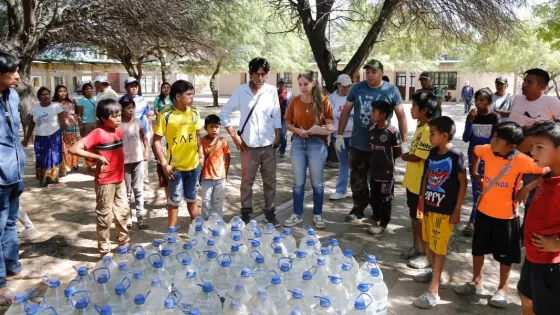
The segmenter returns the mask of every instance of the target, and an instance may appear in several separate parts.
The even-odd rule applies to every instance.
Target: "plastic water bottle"
[[[271,270],[277,269],[277,265],[278,259],[286,257],[290,257],[289,256],[288,254],[284,252],[283,248],[280,246],[278,246],[274,248],[274,252],[271,254],[270,259],[266,260],[268,261],[267,267]],[[275,242],[271,243],[274,244],[274,243]]]
[[[348,309],[347,315],[353,315],[378,314],[374,308],[375,300],[372,296],[366,293],[361,293],[354,301],[352,306]],[[366,303],[366,299],[368,299],[370,303]]]
[[[192,264],[195,266],[199,266],[201,262],[201,252],[199,253],[198,249],[202,249],[202,246],[197,246],[198,244],[196,240],[192,240],[191,242],[188,242],[183,245],[183,252],[179,253],[180,254],[184,252],[187,252],[189,256],[190,256],[192,260]],[[202,244],[204,243],[199,243]]]
[[[332,272],[330,268],[326,262],[325,257],[318,257],[317,259],[317,263],[315,264],[316,272],[314,276],[314,278],[318,286],[321,288],[321,292],[325,291],[324,290],[330,282],[328,276],[332,274]]]
[[[146,253],[144,249],[140,246],[136,246],[132,248],[136,248],[138,249],[134,254],[134,258],[135,258],[130,269],[133,271],[139,271],[144,272],[148,270],[149,264],[147,261],[146,257]]]
[[[359,294],[369,294],[373,299],[371,308],[375,311],[374,314],[387,314],[387,309],[388,289],[384,281],[379,283],[360,283],[357,288]]]
[[[191,243],[191,247],[193,247],[196,252],[200,255],[201,253],[204,249],[205,239],[207,238],[207,234],[203,231],[203,229],[201,225],[197,225],[199,226],[196,226],[192,236],[190,238],[190,242],[186,243],[183,245],[183,249],[186,249],[186,244]]]
[[[133,271],[132,276],[130,279],[131,284],[130,289],[128,289],[129,294],[132,298],[132,296],[136,297],[136,295],[140,294],[149,290],[151,283],[147,276],[143,273],[139,271]]]
[[[61,314],[67,314],[71,312],[72,311],[71,296],[77,291],[81,289],[81,283],[79,280],[75,279],[70,281],[66,287],[63,292],[64,296],[64,301],[63,303],[58,305],[59,306],[50,305],[48,306],[52,306]]]
[[[58,309],[66,304],[67,300],[64,295],[64,290],[61,286],[60,278],[49,278],[46,274],[43,278],[43,282],[47,285],[48,288],[45,293],[45,305],[52,306]]]
[[[75,279],[81,282],[81,289],[86,290],[92,289],[91,288],[94,283],[94,281],[92,277],[89,273],[87,267],[83,266],[78,268],[74,266],[72,267],[77,271],[77,275]]]
[[[231,247],[230,253],[229,253],[231,261],[231,269],[234,274],[239,274],[239,273],[243,268],[247,266],[244,262],[244,257],[248,256],[247,255],[247,251],[246,247],[242,244],[233,244]]]
[[[195,230],[197,226],[200,226],[201,230],[206,235],[207,225],[203,218],[201,217],[196,217],[191,223],[189,227],[188,234],[188,238],[192,240],[195,233]]]
[[[109,300],[109,304],[113,309],[116,314],[123,314],[127,312],[129,308],[131,303],[131,299],[128,293],[127,294],[127,289],[130,288],[131,282],[129,278],[125,277],[121,283],[117,284],[114,290],[114,294]]]
[[[262,235],[257,223],[255,220],[251,220],[244,228],[242,231],[243,233],[243,239],[245,244],[250,244],[250,239],[260,238]]]
[[[129,253],[130,247],[128,246],[119,246],[117,250],[117,254],[113,257],[113,261],[118,265],[119,263],[124,262],[125,262],[130,268],[134,260],[134,257]]]
[[[157,312],[161,309],[162,305],[162,301],[164,301],[169,293],[169,290],[162,285],[160,279],[154,278],[156,279],[151,279],[151,285],[149,289],[150,293],[150,299],[146,302],[146,306],[150,312],[154,314],[158,314]]]
[[[215,241],[215,245],[219,250],[221,253],[225,253],[229,252],[229,248],[227,246],[227,238],[224,233],[223,235],[220,230],[212,230],[211,228],[210,232],[211,231],[212,238],[207,241],[209,241],[213,239]],[[210,249],[212,248],[207,248]]]
[[[252,295],[248,291],[244,284],[241,282],[237,282],[232,290],[231,290],[226,294],[224,303],[223,307],[224,311],[224,314],[249,314],[248,305]]]
[[[100,268],[93,271],[93,276],[95,283],[91,289],[90,298],[91,302],[95,304],[103,305],[107,303],[112,294],[109,284],[110,278],[109,268]]]
[[[178,253],[175,257],[178,263],[178,267],[177,267],[174,275],[173,276],[174,281],[179,281],[183,279],[188,271],[191,270],[195,270],[196,268],[193,264],[193,260],[191,256],[190,256],[188,252],[180,252],[182,253]]]
[[[94,270],[100,268],[104,267],[109,269],[110,273],[112,274],[117,270],[118,266],[114,259],[111,256],[107,255],[106,255],[99,261],[97,263],[94,268]]]
[[[255,257],[253,257],[253,253],[257,252],[260,256],[262,251],[262,250],[260,241],[256,239],[252,239],[249,243],[250,245],[248,249],[249,255],[247,255],[245,259],[246,259],[245,264],[248,266],[253,266]],[[263,254],[263,258],[264,260],[264,256]]]
[[[360,271],[360,273],[358,279],[359,282],[364,282],[376,284],[383,283],[383,279],[381,269],[374,267],[370,269],[368,274],[364,273],[366,272]]]
[[[29,296],[28,300],[24,303],[24,311],[26,315],[33,315],[39,312],[41,308],[45,305],[45,297],[43,296],[36,295],[34,296]]]
[[[331,269],[333,270],[337,270],[339,269],[341,264],[342,264],[341,259],[345,257],[339,245],[339,243],[337,239],[330,239],[329,241],[330,255],[329,253],[330,259]]]
[[[61,313],[56,312],[56,310],[52,307],[42,307],[38,310],[39,311],[33,314],[36,315],[58,315]]]
[[[311,239],[307,239],[306,243],[302,243],[299,249],[299,251],[305,252],[306,253],[310,256],[319,251],[316,246],[317,242],[313,239],[309,238]]]
[[[160,252],[162,248],[162,243],[165,242],[161,239],[154,239],[152,242],[145,247],[145,251],[147,255],[150,255],[154,253],[160,253]]]
[[[253,279],[251,270],[248,268],[243,268],[240,273],[240,277],[235,281],[238,283],[242,283],[251,296],[255,295],[257,292],[257,284],[255,280]]]
[[[268,272],[268,268],[266,266],[264,257],[257,251],[255,251],[250,254],[254,259],[254,263],[251,268],[252,276],[256,283],[258,289],[264,289],[268,285],[269,281],[266,276]],[[254,252],[257,255],[253,255]]]
[[[279,314],[275,306],[268,298],[267,291],[263,289],[259,289],[256,296],[251,299],[249,303],[249,309],[251,313],[255,312],[255,314],[264,315],[274,315]]]
[[[172,250],[171,250],[167,248],[163,248],[161,252],[161,258],[163,262],[163,268],[169,273],[171,280],[172,280],[177,270],[177,266],[176,259],[172,254]]]
[[[150,315],[152,314],[148,309],[146,305],[145,306],[146,299],[150,294],[152,292],[148,291],[145,295],[140,293],[135,295],[134,300],[134,306],[129,310],[128,311],[128,315]]]
[[[229,225],[233,227],[235,225],[237,225],[241,231],[245,227],[245,223],[243,221],[240,216],[235,216],[230,220]]]
[[[314,256],[323,257],[325,262],[329,267],[331,270],[332,268],[330,267],[334,264],[331,264],[330,249],[329,247],[321,247],[319,253],[315,253],[312,257]]]
[[[9,315],[18,314],[25,314],[25,304],[28,300],[30,295],[33,293],[34,289],[33,288],[28,291],[24,292],[20,292],[16,293],[14,297],[14,301],[12,305],[5,314]]]
[[[348,306],[348,294],[346,289],[342,283],[341,277],[337,274],[329,276],[330,282],[328,286],[326,287],[324,295],[330,298],[333,308],[338,312],[343,313],[347,310]]]
[[[274,236],[271,242],[267,243],[269,244],[267,248],[266,249],[268,250],[268,254],[271,255],[273,254],[276,248],[280,248],[281,249],[284,256],[288,256],[290,253],[287,248],[283,242],[283,238],[280,236]]]
[[[181,281],[178,281],[177,289],[187,300],[191,298],[197,293],[199,289],[197,285],[199,282],[196,271],[194,270],[188,270],[185,275]]]
[[[201,281],[206,282],[211,282],[213,278],[213,274],[217,268],[218,267],[216,257],[219,255],[214,251],[209,250],[211,251],[203,251],[206,256],[202,261],[199,267],[199,269],[198,274]]]
[[[354,257],[355,252],[353,250],[347,249],[342,251],[346,261],[351,263],[352,267],[351,269],[355,276],[357,276],[360,270],[360,267],[358,263]]]
[[[291,235],[294,229],[290,228],[284,228],[282,231],[283,242],[285,246],[288,251],[288,253],[293,253],[296,249],[297,251],[297,244],[295,238]]]
[[[315,230],[309,225],[304,225],[303,229],[307,228],[307,232],[305,237],[301,239],[299,246],[300,249],[304,248],[308,244],[308,240],[313,240],[313,243],[316,248],[315,247],[315,252],[318,252],[320,249],[320,243],[315,233]]]
[[[219,266],[213,275],[212,283],[215,291],[221,298],[225,298],[226,293],[233,286],[234,280],[235,275],[231,272],[230,268],[231,264],[231,260],[228,254],[222,254],[216,257],[218,262]]]
[[[300,311],[302,315],[307,314],[305,315],[311,314],[311,309],[308,304],[306,299],[304,299],[303,291],[299,288],[297,288],[292,290],[288,290],[291,294],[291,296],[286,305],[285,310],[287,311],[297,309]]]
[[[270,244],[274,238],[274,237],[278,236],[278,234],[272,223],[267,223],[263,230],[262,231],[262,239],[264,244]]]
[[[219,245],[218,247],[216,240],[213,238],[209,238],[211,239],[205,239],[206,244],[204,247],[203,253],[207,251],[213,251],[217,253],[217,255],[222,254],[222,249]]]
[[[169,250],[174,253],[177,253],[181,251],[181,244],[176,241],[175,237],[171,236],[170,235],[167,239],[166,243],[162,245],[162,251],[165,249]]]
[[[164,239],[167,240],[168,240],[169,237],[173,237],[179,244],[182,243],[182,239],[181,238],[178,234],[177,231],[180,226],[180,225],[176,226],[169,226],[168,228],[168,232]]]
[[[292,270],[298,280],[301,276],[303,272],[307,270],[312,263],[311,262],[307,253],[307,252],[300,250],[299,250],[295,252],[295,256],[292,262]]]
[[[283,284],[279,275],[274,275],[271,280],[270,284],[267,288],[267,293],[270,300],[275,306],[277,310],[282,310],[286,304],[289,298],[289,295],[287,290]]]
[[[178,301],[177,301],[171,297],[169,297],[164,300],[164,304],[163,308],[156,314],[169,315],[179,315],[183,314],[183,312],[177,308]]]
[[[294,279],[293,273],[292,270],[292,261],[291,259],[286,257],[287,258],[282,258],[278,260],[278,268],[280,272],[279,274],[282,282],[284,286],[288,289],[293,289]]]
[[[301,289],[304,296],[304,299],[307,305],[312,305],[315,301],[314,294],[320,293],[320,287],[316,283],[313,278],[316,271],[316,267],[312,267],[308,270],[303,272],[301,285]]]
[[[117,284],[121,283],[123,279],[129,277],[131,271],[126,263],[122,262],[120,262],[116,271],[110,271],[111,278],[109,284],[109,286],[112,290]]]
[[[222,221],[222,219],[219,215],[218,213],[211,213],[211,214],[207,221],[207,225],[209,230],[212,229],[216,229],[216,227],[218,223],[218,221]]]
[[[113,308],[109,305],[105,305],[101,306],[97,305],[93,305],[95,311],[100,315],[113,315]]]
[[[370,275],[371,269],[374,268],[378,269],[380,274],[379,276],[382,281],[383,279],[383,275],[382,271],[377,263],[376,257],[373,255],[371,255],[364,251],[364,253],[367,259],[365,263],[361,266],[359,271],[358,274],[358,280],[367,282],[366,278]]]
[[[352,270],[352,265],[351,261],[347,262],[343,262],[339,270],[339,274],[342,279],[342,282],[347,291],[349,295],[353,295],[355,293],[356,287],[358,283],[357,283],[355,275]]]
[[[74,315],[97,315],[98,313],[94,308],[92,304],[89,296],[88,291],[82,290],[78,290],[72,294],[71,299],[70,298],[72,304],[73,310],[71,314]]]
[[[149,256],[148,259],[152,267],[150,272],[149,279],[159,279],[162,286],[168,290],[170,290],[172,283],[172,277],[168,270],[164,268],[164,262],[161,255],[156,253]]]
[[[199,284],[202,290],[198,294],[195,299],[194,308],[197,308],[201,314],[223,314],[221,301],[218,295],[214,291],[213,285],[209,282],[204,282],[203,284]]]
[[[334,315],[338,313],[335,310],[332,306],[332,304],[330,300],[327,296],[315,296],[313,297],[319,300],[319,304],[318,304],[313,308],[312,313],[315,315]]]

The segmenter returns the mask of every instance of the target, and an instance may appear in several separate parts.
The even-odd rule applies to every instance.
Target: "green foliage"
[[[560,49],[560,2],[557,0],[551,0],[546,3],[534,6],[533,11],[534,15],[542,20],[541,24],[537,28],[537,34],[540,39],[551,44],[554,49]]]

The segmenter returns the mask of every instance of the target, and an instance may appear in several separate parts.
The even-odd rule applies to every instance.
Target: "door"
[[[406,73],[404,72],[397,72],[396,75],[396,79],[395,81],[399,91],[402,99],[405,99],[406,95]]]
[[[121,92],[120,75],[119,73],[108,73],[108,80],[112,88],[115,92],[119,93]]]
[[[411,73],[409,77],[410,78],[409,87],[409,100],[410,100],[412,96],[415,92],[416,88],[415,87],[416,78],[415,80],[415,73]]]

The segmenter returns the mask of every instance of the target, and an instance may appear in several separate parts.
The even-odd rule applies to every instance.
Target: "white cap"
[[[340,74],[337,79],[336,83],[340,84],[343,86],[348,86],[352,85],[352,81],[349,75],[345,74]]]
[[[95,78],[93,82],[95,83],[99,82],[100,83],[109,83],[108,79],[105,76],[101,75]]]
[[[136,83],[139,84],[139,82],[136,78],[132,77],[128,77],[125,81],[125,83],[124,81],[125,86],[132,83]]]
[[[466,80],[465,85],[470,86],[470,82],[468,80],[467,82]]]

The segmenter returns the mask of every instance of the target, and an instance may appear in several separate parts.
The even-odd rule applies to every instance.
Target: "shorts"
[[[167,177],[166,177],[162,167],[161,164],[157,163],[156,170],[158,178],[159,183],[159,187],[162,188],[168,187],[168,181]]]
[[[533,263],[525,259],[521,270],[520,279],[517,285],[517,291],[533,301],[533,313],[540,315],[549,315],[558,314],[560,307],[560,264],[541,264]]]
[[[432,252],[439,255],[445,256],[447,252],[447,246],[453,230],[454,225],[449,222],[450,218],[450,215],[443,214],[432,212],[430,212],[428,216],[423,216],[422,223],[422,240],[427,243],[429,243],[429,247]]]
[[[197,192],[201,170],[200,166],[194,169],[189,171],[182,171],[174,170],[174,180],[168,180],[169,198],[167,203],[173,206],[179,206],[183,198],[188,202],[197,202]]]
[[[519,264],[521,260],[520,231],[520,224],[519,217],[512,219],[501,219],[490,217],[477,209],[475,219],[475,225],[472,246],[472,256],[482,256],[488,254],[493,254],[494,259],[502,264],[509,266],[514,263]]]
[[[411,219],[421,219],[422,217],[422,213],[418,210],[419,200],[419,195],[413,193],[407,189],[406,190],[407,201],[407,205],[409,208],[409,215]]]

